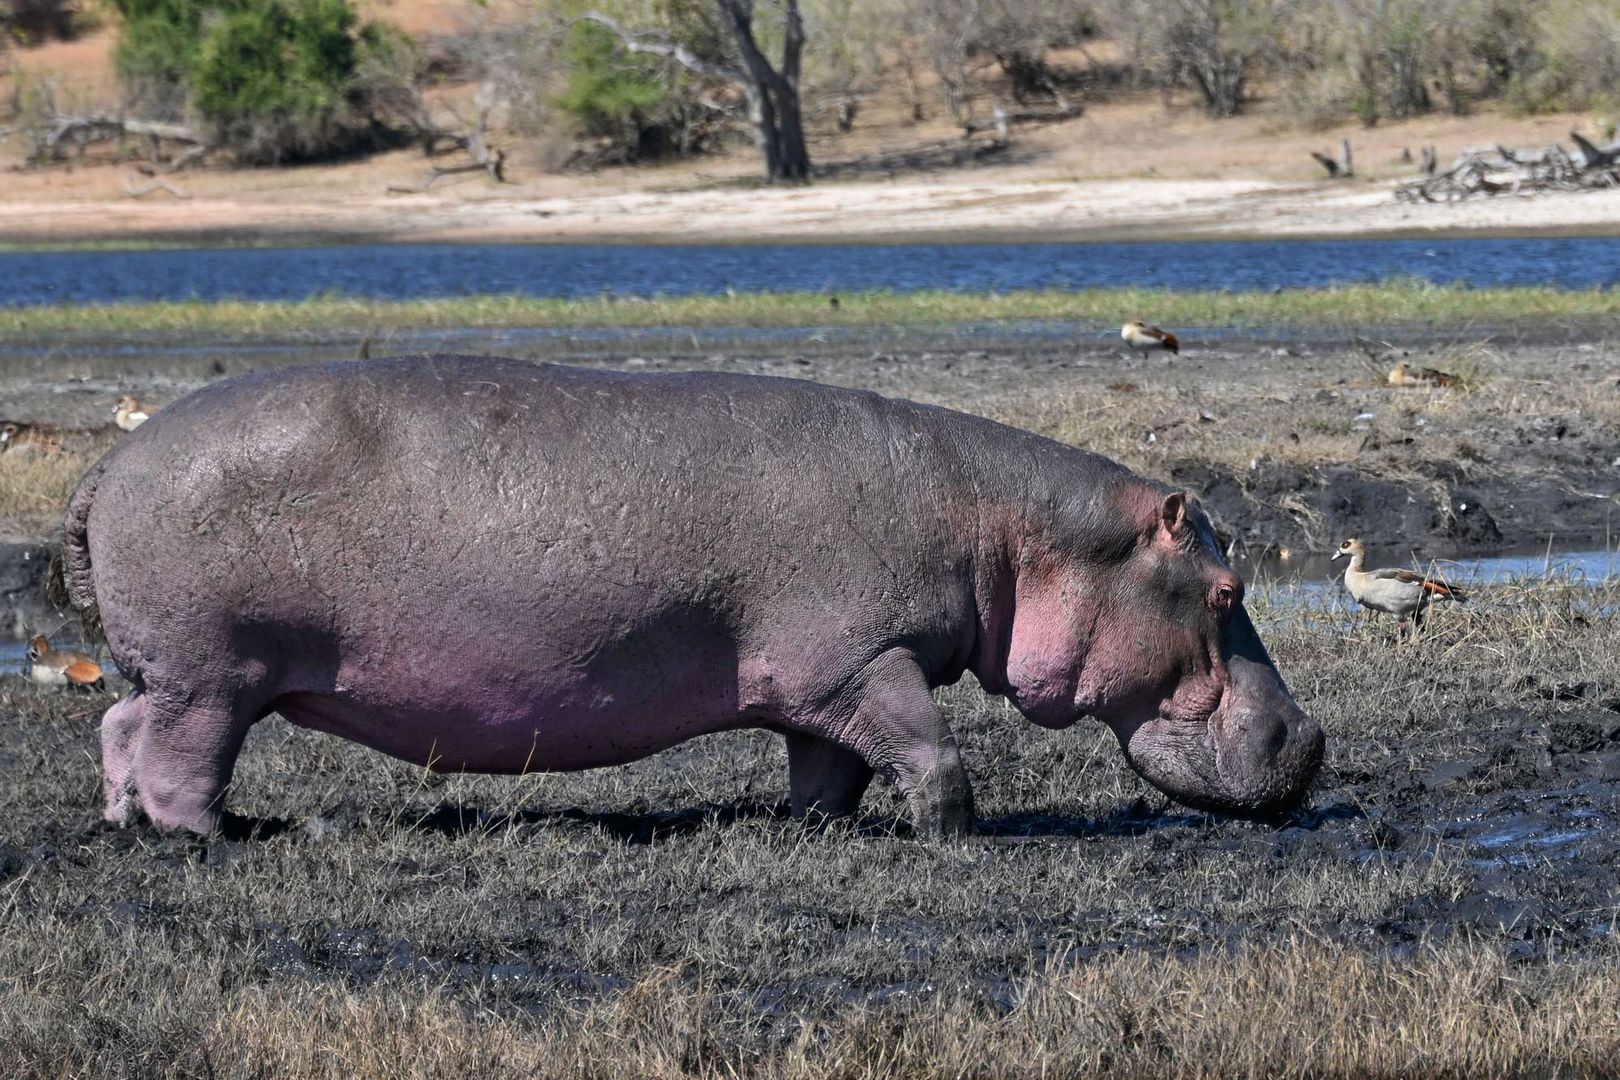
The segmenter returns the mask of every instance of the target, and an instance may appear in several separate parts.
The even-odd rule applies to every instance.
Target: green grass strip
[[[1108,326],[1136,316],[1170,327],[1247,325],[1362,324],[1620,316],[1620,288],[1566,290],[1544,287],[1471,289],[1409,280],[1281,292],[1185,292],[1137,288],[976,293],[886,291],[842,294],[835,310],[824,292],[654,298],[543,299],[513,296],[481,296],[395,302],[327,296],[296,302],[192,302],[102,305],[56,305],[0,310],[0,335],[156,333],[202,333],[259,336],[318,331],[446,327],[738,327],[919,325],[1010,320],[1066,320]]]

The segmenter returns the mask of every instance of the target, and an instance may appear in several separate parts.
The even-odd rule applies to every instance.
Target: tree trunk
[[[803,129],[798,83],[804,43],[804,29],[796,0],[785,1],[783,53],[780,69],[773,67],[758,46],[752,30],[753,0],[717,0],[722,18],[730,25],[746,70],[750,118],[756,129],[755,143],[761,149],[767,181],[808,182],[811,166]]]
[[[767,181],[808,182],[812,169],[805,141],[799,93],[799,81],[805,37],[797,0],[781,0],[784,17],[783,52],[780,68],[774,68],[758,47],[753,31],[754,0],[717,0],[720,16],[730,27],[745,66],[737,69],[701,58],[687,47],[664,36],[642,36],[627,30],[611,17],[596,11],[586,11],[576,18],[599,24],[614,33],[630,53],[668,57],[698,75],[732,82],[744,88],[756,146],[761,152]]]

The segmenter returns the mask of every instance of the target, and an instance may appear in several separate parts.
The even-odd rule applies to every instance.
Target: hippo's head
[[[1089,714],[1112,727],[1133,767],[1152,784],[1185,804],[1214,810],[1261,815],[1286,810],[1299,802],[1321,764],[1325,740],[1321,729],[1297,706],[1265,650],[1243,606],[1243,582],[1223,560],[1206,517],[1183,496],[1136,482],[1082,506],[1058,509],[1047,530],[1019,546],[1015,607],[1006,653],[1005,692],[1030,720],[1057,729]]]

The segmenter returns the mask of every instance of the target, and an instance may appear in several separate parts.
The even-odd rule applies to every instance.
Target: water
[[[1246,290],[1313,287],[1405,277],[1473,286],[1613,286],[1620,282],[1620,238],[1472,238],[1468,239],[1221,241],[1147,243],[653,246],[637,245],[367,245],[296,248],[0,253],[0,308],[45,304],[239,299],[289,301],[327,294],[393,300],[490,294],[559,297],[680,295],[793,290],[997,291],[1123,286]]]
[[[1374,566],[1397,565],[1431,573],[1463,587],[1476,587],[1547,577],[1564,582],[1599,584],[1620,573],[1620,550],[1559,551],[1555,549],[1538,548],[1420,564],[1391,557],[1380,559],[1375,552],[1368,560]],[[1264,587],[1273,604],[1318,604],[1333,597],[1342,587],[1339,580],[1345,565],[1323,554],[1285,560],[1273,557],[1258,561],[1236,561],[1234,566],[1253,587]]]

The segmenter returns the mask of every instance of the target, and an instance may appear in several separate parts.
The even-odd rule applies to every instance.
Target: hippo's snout
[[[1292,810],[1303,800],[1321,767],[1326,741],[1322,728],[1294,703],[1274,671],[1256,665],[1252,675],[1270,675],[1258,684],[1239,678],[1214,714],[1197,723],[1161,716],[1121,735],[1129,761],[1143,777],[1170,796],[1191,807],[1241,816],[1270,817]]]
[[[1264,708],[1237,705],[1215,734],[1217,804],[1211,808],[1266,817],[1291,810],[1302,801],[1321,767],[1326,741],[1322,727],[1290,701],[1285,706]]]

